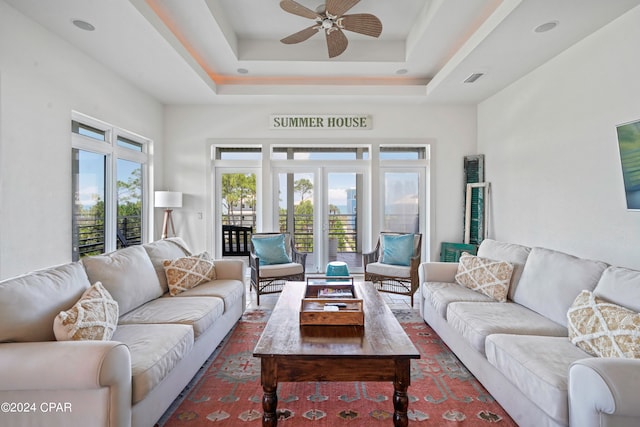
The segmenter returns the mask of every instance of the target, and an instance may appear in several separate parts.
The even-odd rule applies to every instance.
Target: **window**
[[[380,159],[384,161],[385,160],[422,160],[427,158],[427,152],[426,147],[387,146],[380,146]]]
[[[368,147],[305,147],[273,147],[272,160],[284,160],[288,159],[299,160],[323,160],[336,161],[345,160],[368,159],[369,153]]]
[[[74,113],[72,124],[72,186],[73,202],[72,225],[72,259],[77,260],[85,256],[100,254],[120,248],[142,243],[146,239],[148,211],[147,205],[148,195],[149,140],[126,131],[80,114]]]
[[[260,160],[262,155],[261,149],[254,147],[216,147],[216,160]]]

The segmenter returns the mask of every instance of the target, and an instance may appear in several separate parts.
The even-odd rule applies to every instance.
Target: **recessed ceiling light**
[[[408,70],[406,69],[398,69],[396,72],[397,75],[403,75],[408,73]]]
[[[554,29],[558,26],[559,22],[557,21],[551,21],[542,24],[538,26],[534,29],[534,32],[538,33],[542,33],[547,32]]]
[[[94,25],[93,25],[86,21],[78,19],[75,19],[71,21],[76,27],[86,31],[94,31],[95,29]]]
[[[237,71],[239,74],[248,74],[249,72],[249,70],[245,68],[238,68]]]

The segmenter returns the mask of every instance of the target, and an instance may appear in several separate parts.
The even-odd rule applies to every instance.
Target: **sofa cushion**
[[[55,340],[52,326],[55,318],[60,311],[66,310],[73,306],[91,284],[81,263],[75,262],[8,279],[0,282],[0,342],[18,342],[51,341]]]
[[[225,311],[241,301],[245,292],[245,286],[243,282],[238,280],[216,279],[216,280],[204,283],[196,287],[183,292],[177,295],[177,297],[217,297],[222,299],[224,303],[224,307]]]
[[[513,295],[517,287],[521,277],[524,266],[531,251],[530,247],[520,245],[516,244],[497,241],[490,239],[484,239],[480,245],[477,252],[477,256],[495,260],[506,261],[512,264],[514,268],[508,295],[508,299],[513,299]]]
[[[207,251],[197,255],[169,260],[165,260],[163,263],[167,278],[168,287],[171,295],[175,296],[202,283],[207,282],[216,278],[215,265]]]
[[[542,410],[561,425],[568,425],[568,372],[570,364],[577,360],[590,357],[589,355],[571,344],[567,337],[558,337],[496,334],[488,337],[486,343],[486,353],[488,362],[497,368],[513,384]]]
[[[153,265],[164,293],[168,292],[168,285],[163,263],[164,261],[192,255],[191,251],[183,240],[177,236],[165,239],[156,241],[143,245]]]
[[[640,271],[619,267],[612,266],[606,269],[603,273],[594,291],[594,294],[611,302],[630,309],[636,312],[640,312]]]
[[[54,320],[53,328],[55,336],[58,341],[77,340],[110,340],[116,328],[118,322],[119,312],[117,303],[99,281],[86,290],[78,302],[69,310],[60,312]]]
[[[118,303],[121,315],[127,313],[137,307],[149,301],[159,297],[164,293],[150,259],[142,246],[132,246],[107,254],[87,257],[82,260],[89,278],[92,283],[100,281]]]
[[[584,259],[560,252],[537,247],[532,249],[527,261],[518,286],[513,297],[514,301],[564,326],[568,325],[566,313],[578,294],[584,289],[593,290],[608,265],[603,262]]]
[[[515,303],[475,302],[455,302],[448,305],[446,316],[448,323],[464,337],[470,345],[484,355],[486,337],[492,334],[501,333],[523,335],[568,336],[566,328],[554,322],[535,312]]]
[[[567,313],[569,337],[572,343],[593,356],[602,357],[609,357],[640,358],[640,314],[596,296],[591,291],[582,291],[578,296]]]
[[[457,283],[470,289],[484,294],[499,302],[505,302],[510,284],[513,271],[513,265],[505,261],[498,261],[486,258],[471,255],[465,252],[459,259],[458,267],[458,271],[455,277]]]
[[[448,305],[453,302],[459,302],[463,301],[472,302],[495,302],[495,300],[481,293],[472,290],[456,283],[444,282],[425,282],[422,286],[422,293],[424,298],[441,317],[445,318]]]
[[[194,330],[194,335],[196,339],[210,327],[224,312],[224,304],[222,299],[213,297],[191,297],[189,298],[161,298],[151,301],[120,317],[119,324],[180,324],[191,325]]]
[[[112,339],[126,344],[131,354],[132,386],[132,403],[134,404],[144,399],[151,390],[162,381],[181,360],[192,350],[194,342],[193,330],[189,325],[171,324],[134,324],[130,325],[119,325]]]
[[[406,266],[387,264],[379,262],[367,264],[366,269],[367,273],[375,274],[383,276],[409,278],[411,274],[410,268]]]

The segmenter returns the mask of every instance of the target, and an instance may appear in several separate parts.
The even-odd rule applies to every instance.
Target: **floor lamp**
[[[182,192],[168,191],[155,191],[155,207],[164,208],[164,218],[162,235],[162,239],[169,237],[169,225],[171,228],[171,232],[175,237],[175,231],[172,216],[172,208],[178,208],[182,207]]]

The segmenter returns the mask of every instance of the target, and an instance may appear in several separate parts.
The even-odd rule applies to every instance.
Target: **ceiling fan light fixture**
[[[321,25],[322,29],[327,30],[331,29],[334,25],[334,21],[328,18],[324,18],[321,23]]]
[[[376,38],[382,33],[382,23],[375,15],[365,13],[344,14],[361,0],[326,0],[325,4],[317,7],[315,11],[304,6],[294,0],[280,0],[280,7],[288,13],[313,20],[315,24],[303,29],[280,40],[283,44],[296,44],[307,40],[319,32],[325,33],[329,58],[333,58],[343,53],[348,45],[348,40],[342,31],[346,30]]]

